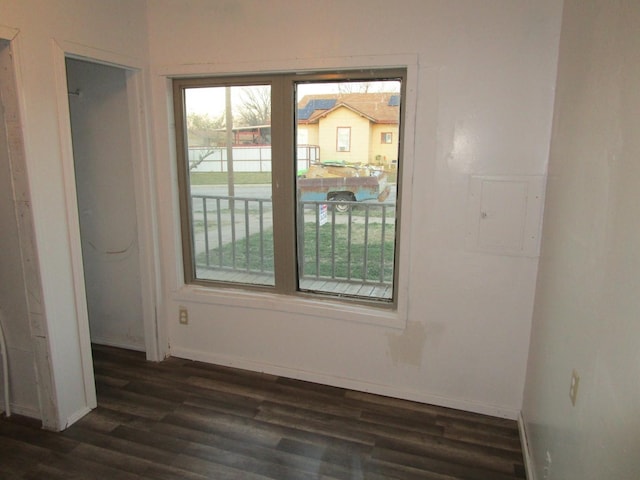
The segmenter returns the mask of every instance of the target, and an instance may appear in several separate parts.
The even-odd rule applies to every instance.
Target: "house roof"
[[[398,93],[385,92],[381,93],[361,93],[305,95],[298,104],[298,123],[315,123],[339,108],[345,107],[367,118],[374,123],[389,124],[397,124],[399,120],[399,113],[400,97]]]
[[[325,111],[330,109],[334,107],[337,101],[337,98],[310,98],[306,95],[302,100],[309,98],[304,107],[298,109],[298,120],[308,120],[315,112],[320,110]]]

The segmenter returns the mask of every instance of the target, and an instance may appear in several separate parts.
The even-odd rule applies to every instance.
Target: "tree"
[[[376,85],[376,82],[343,82],[338,84],[338,90],[340,94],[363,93],[373,93],[373,90]]]
[[[249,126],[268,125],[271,121],[271,92],[269,86],[252,86],[243,88],[241,92],[241,104],[239,105],[237,123],[238,126]]]
[[[216,151],[215,146],[224,138],[224,134],[221,130],[225,125],[224,114],[217,118],[213,118],[206,114],[190,113],[187,117],[187,130],[189,137],[198,139],[196,142],[207,148],[199,149],[197,159],[190,162],[189,169],[193,170]]]
[[[359,82],[344,82],[338,83],[338,92],[343,95],[355,93],[376,93],[397,91],[400,85],[396,82],[388,81],[384,82],[376,81],[361,81]]]
[[[215,144],[219,140],[218,138],[220,130],[224,127],[225,123],[223,114],[217,118],[213,118],[208,114],[190,113],[187,117],[187,130],[189,135],[193,137],[199,138],[201,143],[205,146],[210,146]]]

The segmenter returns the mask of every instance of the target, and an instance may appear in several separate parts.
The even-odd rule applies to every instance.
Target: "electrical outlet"
[[[179,310],[179,323],[185,325],[189,323],[188,315],[188,311],[186,307],[180,307]]]
[[[580,378],[578,374],[575,369],[572,372],[570,387],[569,395],[573,406],[577,405],[576,404],[577,397]]]

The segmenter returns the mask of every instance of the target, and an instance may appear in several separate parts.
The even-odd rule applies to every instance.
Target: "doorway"
[[[145,330],[139,229],[134,160],[130,111],[131,100],[127,86],[130,71],[118,67],[72,58],[65,58],[73,155],[83,268],[90,336],[92,343],[145,351]]]

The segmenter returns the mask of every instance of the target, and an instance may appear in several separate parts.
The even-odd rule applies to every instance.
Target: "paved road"
[[[267,199],[271,198],[271,187],[268,185],[237,185],[235,188],[235,197],[252,198],[260,198]],[[228,189],[226,185],[199,185],[197,186],[191,186],[191,190],[193,194],[197,195],[228,196]]]

